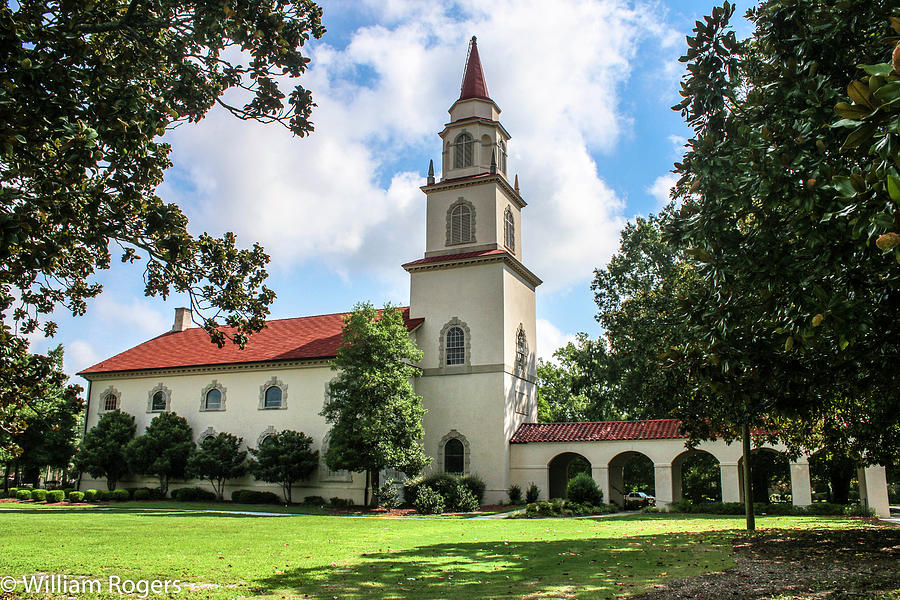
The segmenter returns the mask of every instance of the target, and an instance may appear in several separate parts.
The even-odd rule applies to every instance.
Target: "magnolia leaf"
[[[789,351],[793,348],[794,344],[794,340],[793,336],[791,336],[786,339],[784,346],[785,351]]]
[[[900,34],[900,17],[895,16],[891,16],[890,19],[890,23],[893,29],[899,34]]]
[[[860,119],[869,115],[872,111],[866,110],[859,106],[854,106],[846,102],[842,102],[835,105],[835,112],[840,116],[846,119]]]
[[[889,194],[892,200],[896,202],[900,202],[900,178],[892,175],[888,175],[887,180],[887,186]]]
[[[835,176],[832,180],[832,186],[842,198],[850,198],[855,197],[857,193],[850,181],[849,177]]]
[[[881,63],[883,64],[861,65],[857,65],[862,69],[866,71],[869,75],[886,77],[889,76],[892,70],[892,65],[889,63]]]
[[[876,130],[875,126],[870,124],[864,124],[859,127],[849,134],[846,140],[842,146],[841,150],[851,149],[859,146],[869,140],[874,134]]]
[[[860,81],[855,80],[848,85],[848,94],[853,102],[860,105],[866,106],[873,110],[876,108],[870,91],[867,85]]]

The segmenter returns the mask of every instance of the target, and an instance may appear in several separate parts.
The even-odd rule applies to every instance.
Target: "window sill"
[[[200,412],[225,412],[226,410],[224,407],[222,408],[200,408]]]
[[[257,410],[286,410],[287,408],[286,406],[272,407],[268,407],[262,406],[257,408],[259,409]]]

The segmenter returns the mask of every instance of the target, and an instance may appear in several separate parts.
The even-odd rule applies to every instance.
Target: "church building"
[[[425,256],[402,265],[410,277],[410,305],[401,309],[411,337],[422,351],[421,376],[413,383],[425,406],[423,448],[434,459],[425,473],[479,474],[486,482],[485,503],[504,501],[510,484],[539,486],[542,498],[562,496],[573,460],[587,461],[606,501],[623,502],[623,468],[636,454],[652,460],[657,504],[663,507],[681,498],[681,466],[697,452],[708,452],[720,465],[722,501],[733,502],[744,496],[739,475],[740,445],[714,441],[687,450],[675,420],[594,423],[537,423],[535,290],[542,282],[523,262],[523,212],[527,207],[516,178],[510,179],[507,160],[510,135],[499,120],[501,109],[489,95],[476,42],[472,37],[459,97],[449,109],[450,118],[439,135],[442,141],[441,178],[436,180],[432,163],[423,191],[426,201]],[[273,320],[241,350],[233,346],[216,348],[202,329],[192,326],[190,310],[178,308],[172,330],[80,372],[89,381],[86,427],[93,427],[105,412],[119,409],[135,417],[139,435],[158,413],[173,411],[189,420],[197,441],[224,431],[242,438],[246,446],[256,447],[266,436],[281,430],[298,430],[312,437],[321,458],[327,448],[330,427],[319,414],[327,398],[328,384],[335,375],[329,366],[340,345],[344,313]],[[365,474],[330,470],[322,461],[310,480],[295,485],[294,497],[317,496],[363,500]],[[880,514],[889,514],[883,467],[868,467],[859,471],[861,497]],[[793,504],[805,505],[811,502],[808,456],[789,463]],[[226,497],[235,489],[278,489],[249,477],[228,482]],[[105,482],[82,479],[82,488],[104,487]],[[125,481],[123,487],[154,484],[144,480]]]

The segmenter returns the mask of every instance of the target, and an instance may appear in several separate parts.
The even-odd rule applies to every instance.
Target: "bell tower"
[[[535,289],[542,281],[523,264],[522,210],[527,206],[519,191],[517,177],[511,185],[507,172],[507,145],[511,137],[499,120],[500,108],[489,95],[475,36],[470,43],[459,97],[449,109],[450,118],[438,135],[442,141],[440,178],[435,177],[433,160],[429,166],[427,184],[421,188],[426,197],[425,257],[402,265],[410,274],[410,317],[425,318],[415,337],[424,357],[420,364],[423,376],[415,384],[428,412],[424,418],[426,451],[433,457],[432,472],[476,473],[485,478],[488,502],[504,499],[509,483],[509,438],[522,422],[537,421]]]

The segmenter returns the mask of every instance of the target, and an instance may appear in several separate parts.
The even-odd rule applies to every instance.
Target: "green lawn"
[[[316,515],[265,517],[172,512],[55,511],[19,505],[23,510],[0,512],[0,576],[48,573],[104,579],[113,574],[125,579],[177,579],[190,584],[176,598],[290,597],[309,598],[465,598],[610,598],[644,589],[667,577],[680,577],[731,567],[731,538],[743,525],[742,518],[648,515],[593,520],[364,519]],[[798,517],[758,518],[759,528],[854,527],[856,522],[834,518]]]

